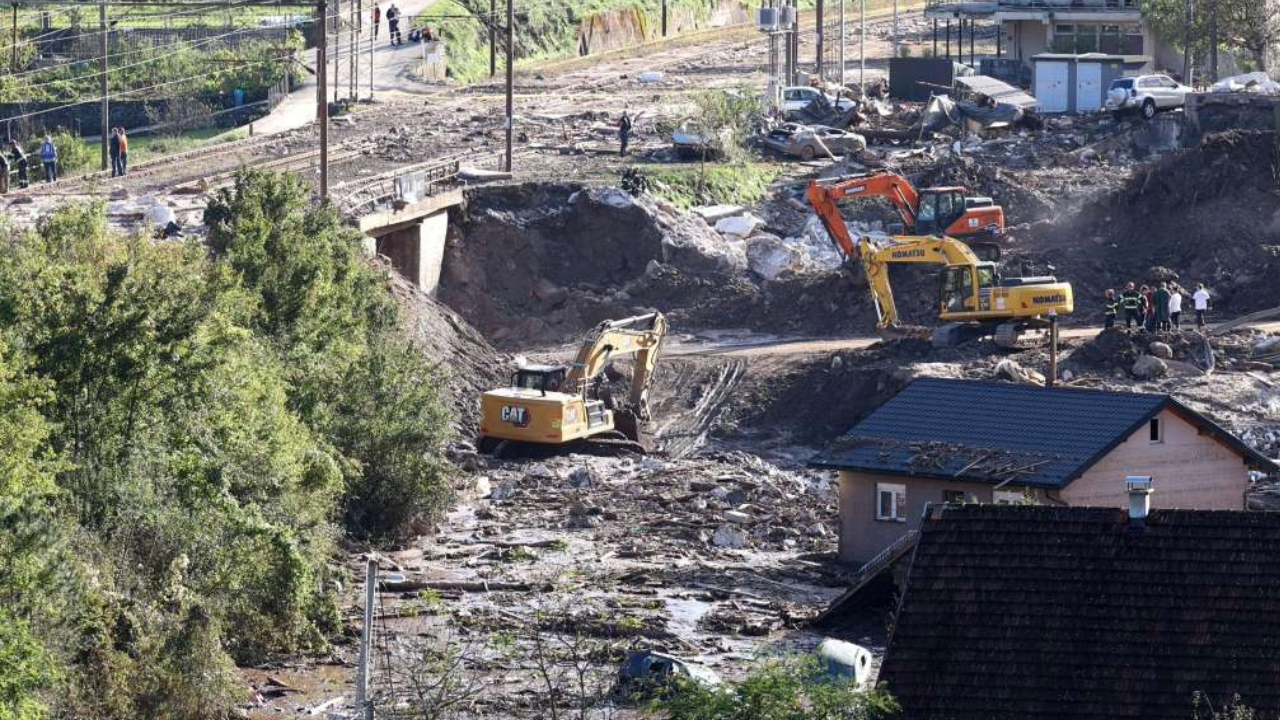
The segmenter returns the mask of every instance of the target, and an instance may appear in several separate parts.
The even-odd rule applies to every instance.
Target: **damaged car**
[[[612,693],[617,702],[635,702],[668,694],[682,682],[692,682],[712,688],[722,682],[720,677],[710,669],[661,652],[650,650],[632,651],[621,666]]]
[[[694,120],[686,120],[672,133],[671,142],[677,156],[682,159],[695,160],[701,159],[714,160],[722,157],[725,147],[732,141],[732,132],[726,128],[716,131],[704,131],[700,123]]]
[[[867,146],[866,138],[859,134],[827,126],[808,126],[795,123],[786,123],[768,132],[761,140],[766,147],[782,154],[809,160],[829,155],[842,156],[865,150]]]

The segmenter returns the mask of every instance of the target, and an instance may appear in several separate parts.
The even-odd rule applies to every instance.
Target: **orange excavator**
[[[1003,235],[1005,228],[1004,208],[994,204],[991,198],[968,196],[965,187],[941,187],[918,190],[904,177],[887,171],[869,174],[851,175],[812,181],[808,189],[808,198],[830,235],[839,246],[852,247],[857,245],[844,222],[833,222],[842,218],[839,208],[841,200],[862,197],[882,197],[892,203],[903,219],[905,235],[920,236],[932,235],[950,237],[969,241],[989,239]]]

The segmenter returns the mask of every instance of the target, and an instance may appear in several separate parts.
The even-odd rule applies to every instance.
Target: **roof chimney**
[[[1149,476],[1128,476],[1125,481],[1129,502],[1129,517],[1131,525],[1139,527],[1144,526],[1150,510],[1150,497],[1153,492],[1153,479]]]

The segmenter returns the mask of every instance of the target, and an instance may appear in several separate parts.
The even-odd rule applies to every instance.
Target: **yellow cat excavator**
[[[516,370],[509,387],[485,392],[481,401],[480,451],[498,455],[534,450],[570,449],[639,452],[647,451],[642,425],[650,419],[648,393],[668,328],[666,318],[658,312],[600,323],[585,337],[571,365],[527,365]],[[616,403],[603,373],[610,360],[634,355],[634,367],[628,397],[623,404]]]
[[[860,262],[868,281],[878,317],[878,330],[886,331],[899,326],[899,319],[889,278],[889,266],[898,263],[922,263],[943,265],[938,317],[946,323],[934,328],[932,339],[935,347],[952,347],[990,334],[998,346],[1013,349],[1024,348],[1023,333],[1029,330],[1048,328],[1048,314],[1067,315],[1074,310],[1072,286],[1051,277],[1001,278],[996,263],[981,261],[966,244],[954,238],[927,236],[899,236],[883,238],[860,237],[856,253],[847,259]]]

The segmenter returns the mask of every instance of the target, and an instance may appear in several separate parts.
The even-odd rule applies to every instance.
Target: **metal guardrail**
[[[967,0],[926,0],[926,10],[952,9],[957,11],[967,5],[980,6],[987,9],[1008,10],[1075,10],[1098,11],[1135,11],[1141,9],[1140,0]]]

